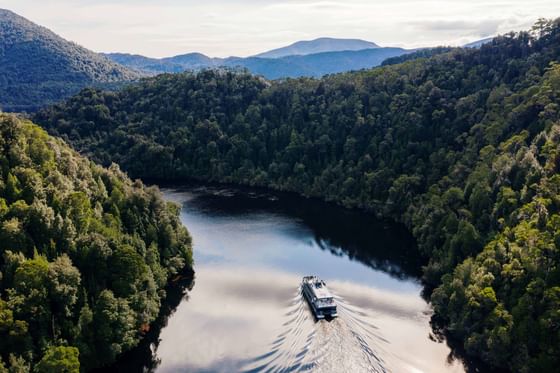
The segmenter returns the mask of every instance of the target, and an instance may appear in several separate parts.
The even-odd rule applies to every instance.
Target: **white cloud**
[[[385,45],[412,47],[431,46],[442,44],[459,44],[494,34],[527,28],[539,17],[554,18],[560,16],[560,2],[556,0],[446,0],[345,0],[211,0],[199,1],[161,0],[157,2],[145,0],[41,0],[2,0],[0,5],[49,28],[66,38],[98,51],[118,51],[136,53],[152,56],[166,56],[194,51],[205,53],[212,56],[249,55],[281,46],[302,39],[310,39],[322,36],[364,38]]]

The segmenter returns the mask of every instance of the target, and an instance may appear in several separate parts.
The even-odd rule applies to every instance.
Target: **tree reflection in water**
[[[161,330],[166,326],[169,319],[174,313],[181,302],[188,301],[188,294],[194,286],[194,273],[189,271],[178,275],[166,288],[166,296],[163,301],[158,317],[152,324],[137,347],[121,355],[111,366],[99,369],[93,372],[100,373],[104,372],[111,373],[155,372],[161,361],[157,356],[157,348],[159,344]]]

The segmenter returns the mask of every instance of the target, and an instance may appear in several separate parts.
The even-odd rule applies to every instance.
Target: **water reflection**
[[[287,372],[298,371],[337,372],[444,372],[463,371],[459,364],[447,365],[447,346],[429,341],[429,310],[420,297],[333,280],[328,285],[337,296],[340,317],[330,322],[315,321],[307,305],[294,285],[301,280],[300,276],[278,271],[257,271],[246,268],[228,268],[220,266],[206,266],[197,273],[198,281],[189,301],[182,303],[161,334],[161,343],[156,353],[161,363],[157,372]]]
[[[345,256],[350,259],[360,261],[374,269],[380,270],[400,279],[418,279],[421,275],[422,260],[417,251],[413,238],[405,228],[390,221],[378,219],[373,216],[342,208],[313,199],[304,199],[290,194],[259,192],[241,189],[225,189],[221,187],[200,186],[191,188],[186,194],[176,190],[168,192],[170,198],[182,202],[188,201],[185,210],[194,213],[210,214],[214,217],[237,218],[244,220],[249,216],[261,222],[286,218],[292,223],[305,227],[304,236],[309,239],[311,234],[317,247],[338,256]],[[297,234],[297,226],[287,225],[283,228],[291,229],[296,228],[291,234]]]
[[[136,348],[121,355],[112,366],[107,367],[96,370],[95,372],[113,373],[130,372],[154,372],[160,364],[162,360],[155,353],[159,345],[161,330],[166,327],[169,319],[175,312],[179,304],[184,301],[189,301],[188,292],[194,287],[194,273],[188,271],[180,275],[166,287],[166,296],[164,300],[159,314],[157,318],[152,324],[149,330]]]
[[[430,309],[420,295],[422,289],[418,279],[419,260],[414,254],[413,241],[403,229],[390,223],[314,201],[304,200],[286,195],[273,195],[220,188],[190,188],[185,190],[166,190],[166,197],[183,204],[181,218],[193,235],[195,245],[196,285],[189,293],[189,299],[180,302],[146,353],[151,360],[144,365],[145,371],[170,372],[285,372],[299,371],[332,372],[460,372],[464,369],[460,363],[448,360],[449,348],[430,339]],[[315,274],[326,280],[336,297],[340,316],[331,322],[316,322],[299,292],[299,284],[303,275]],[[139,371],[134,368],[120,371]]]

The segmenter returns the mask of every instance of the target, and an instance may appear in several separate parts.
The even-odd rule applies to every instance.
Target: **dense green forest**
[[[105,86],[114,85],[119,82],[130,81],[139,78],[142,74],[115,63],[107,58],[62,38],[46,28],[39,26],[8,10],[0,9],[0,109],[7,111],[35,111],[43,106],[57,102],[79,92],[84,87],[103,84]]]
[[[360,207],[404,222],[416,237],[420,251],[429,262],[422,272],[435,309],[434,324],[461,345],[468,355],[480,358],[493,367],[519,372],[556,370],[560,362],[560,63],[560,21],[540,20],[531,31],[506,34],[477,49],[456,49],[367,71],[334,75],[319,79],[294,79],[274,83],[242,73],[206,71],[197,74],[161,75],[116,93],[88,89],[65,103],[40,112],[35,119],[55,135],[62,136],[82,152],[105,164],[116,162],[133,176],[169,180],[188,178],[262,186],[320,197],[350,207]]]
[[[449,47],[445,47],[441,46],[443,47],[439,47],[420,49],[414,52],[401,55],[385,59],[381,64],[381,66],[385,66],[403,63],[412,60],[420,58],[426,58],[452,51],[455,48]]]
[[[111,363],[118,354],[135,347],[158,313],[168,280],[189,272],[192,265],[191,238],[178,219],[179,206],[165,202],[157,189],[130,180],[115,166],[105,169],[80,156],[62,141],[49,136],[45,131],[31,123],[5,114],[0,115],[0,372],[77,372]]]

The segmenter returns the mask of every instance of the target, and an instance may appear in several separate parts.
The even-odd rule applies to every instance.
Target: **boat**
[[[316,318],[317,319],[334,318],[338,316],[337,311],[337,307],[333,296],[328,289],[324,281],[315,276],[307,276],[303,277],[301,289],[303,294],[310,306]]]

